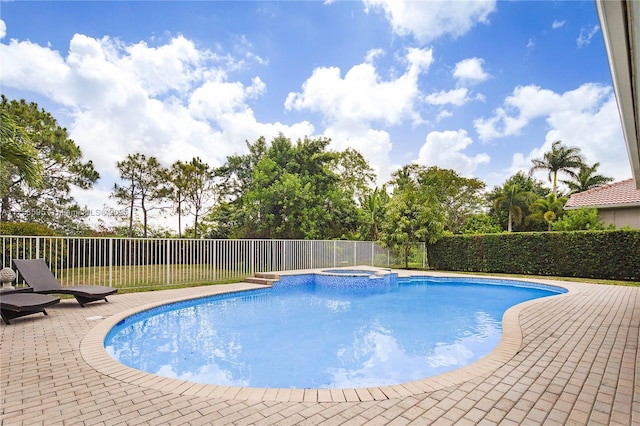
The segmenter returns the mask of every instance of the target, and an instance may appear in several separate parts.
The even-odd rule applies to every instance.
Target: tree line
[[[579,192],[611,182],[612,178],[597,174],[598,163],[588,164],[578,147],[568,147],[558,140],[541,158],[533,159],[529,173],[519,172],[491,190],[479,179],[462,177],[455,170],[411,164],[396,170],[385,184],[377,187],[374,170],[358,150],[333,151],[329,149],[330,139],[319,137],[293,141],[281,134],[269,142],[263,137],[247,144],[246,154],[230,155],[221,167],[212,167],[199,158],[162,165],[156,157],[134,152],[115,164],[121,179],[112,189],[110,197],[127,212],[120,225],[90,228],[83,219],[81,206],[69,195],[72,187],[90,189],[100,178],[91,161],[84,160],[80,149],[51,115],[31,102],[10,100],[1,95],[0,179],[0,216],[2,221],[44,223],[63,235],[170,236],[200,238],[352,239],[378,241],[401,250],[408,250],[416,242],[433,242],[445,234],[594,229],[604,228],[594,209],[563,211],[569,193]],[[178,229],[174,230],[151,226],[150,218],[159,214],[178,216]],[[548,172],[548,183],[534,179],[533,173],[540,170]]]

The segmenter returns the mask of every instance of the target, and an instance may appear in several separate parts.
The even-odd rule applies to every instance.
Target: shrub
[[[552,224],[553,230],[558,231],[596,230],[605,230],[605,223],[599,218],[597,208],[578,208],[580,209],[566,211],[564,215],[557,221]]]
[[[640,281],[640,230],[605,230],[601,231],[545,232],[447,236],[428,246],[428,261],[431,268],[445,270],[543,275]]]
[[[45,259],[50,265],[64,263],[66,250],[64,239],[56,238],[57,234],[54,230],[43,224],[26,222],[6,222],[0,224],[0,235],[8,235],[21,238],[7,238],[3,243],[2,265],[8,267],[13,267],[11,259],[41,258]]]
[[[29,236],[57,236],[56,232],[45,224],[29,222],[7,222],[3,223],[0,223],[0,235]]]

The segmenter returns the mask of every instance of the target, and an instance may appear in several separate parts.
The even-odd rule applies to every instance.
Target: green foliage
[[[538,223],[540,222],[521,220],[531,215],[530,205],[539,197],[544,197],[549,193],[549,189],[544,187],[543,183],[528,176],[522,172],[518,172],[506,180],[502,186],[497,186],[485,196],[489,209],[489,215],[495,218],[500,224],[503,230],[509,230],[509,213],[511,212],[512,231],[521,231],[542,230],[546,228],[546,223],[541,228]],[[520,221],[514,220],[514,215],[516,219],[520,219]]]
[[[38,160],[36,150],[23,128],[17,125],[7,109],[3,108],[0,111],[0,198],[9,189],[8,184],[10,177],[10,166],[13,168],[18,178],[24,181],[26,185],[36,188],[42,184],[42,167]],[[3,95],[2,100],[6,101]]]
[[[638,264],[638,253],[640,253],[640,230],[609,230],[611,231],[519,233],[453,236],[447,236],[428,246],[428,256],[430,267],[445,270],[499,273],[527,274],[553,276],[595,278],[636,281],[640,280],[640,268]]]
[[[517,182],[505,184],[503,188],[496,194],[497,196],[494,201],[494,208],[497,210],[502,209],[506,209],[507,213],[507,231],[512,232],[513,228],[513,224],[519,225],[523,220],[525,208],[531,205],[536,196],[531,192],[522,187]]]
[[[563,173],[572,177],[576,177],[576,169],[579,169],[584,163],[584,158],[580,152],[580,148],[574,147],[565,147],[560,140],[553,142],[551,150],[545,153],[542,158],[532,160],[531,172],[539,170],[544,170],[548,171],[549,180],[552,184],[552,193],[557,196],[557,178],[559,173]]]
[[[81,149],[68,137],[67,130],[59,126],[55,118],[44,110],[40,110],[37,104],[24,101],[9,100],[2,94],[0,107],[4,118],[9,117],[10,127],[23,142],[28,140],[30,145],[26,146],[22,143],[24,157],[22,166],[11,161],[2,162],[1,173],[2,183],[0,197],[0,216],[3,221],[42,222],[61,232],[70,233],[76,230],[83,218],[69,213],[78,207],[70,195],[71,187],[89,189],[98,180],[99,176],[91,161],[83,162]],[[42,172],[37,178],[37,185],[32,185],[24,168],[24,160]],[[35,159],[30,156],[36,154]]]
[[[598,230],[605,230],[605,225],[598,215],[598,212],[596,208],[587,208],[585,207],[566,211],[562,218],[560,218],[557,222],[553,223],[553,230],[558,231]]]
[[[56,231],[42,223],[18,222],[2,222],[0,225],[0,235],[27,236],[56,236]]]
[[[414,164],[405,167],[394,173],[392,183],[395,188],[392,196],[386,208],[386,213],[382,228],[381,237],[383,244],[402,253],[407,268],[412,249],[417,242],[434,242],[443,235],[446,215],[438,194],[439,186],[429,182],[429,170]]]
[[[138,207],[142,210],[143,216],[143,236],[148,237],[148,217],[149,211],[157,208],[151,204],[165,195],[161,184],[165,176],[165,172],[163,168],[155,157],[151,157],[147,158],[144,154],[137,153],[132,155],[128,155],[125,160],[116,163],[121,178],[125,183],[124,185],[114,184],[113,192],[111,196],[117,199],[119,204],[127,206],[129,210],[129,237],[133,237],[133,226],[135,211]]]
[[[364,195],[361,201],[360,217],[359,221],[360,225],[360,234],[364,240],[374,241],[378,241],[380,237],[380,231],[384,219],[386,215],[386,210],[390,201],[390,197],[385,186],[380,188],[376,187],[373,191],[370,191]]]
[[[461,228],[461,234],[476,234],[495,233],[499,233],[503,231],[502,227],[498,222],[496,218],[485,213],[479,213],[468,216],[465,220]]]
[[[533,213],[526,218],[527,221],[532,222],[531,221],[546,222],[548,231],[552,231],[552,225],[556,220],[564,215],[564,211],[563,209],[567,199],[566,197],[558,197],[552,193],[546,197],[537,199],[530,205],[530,209]]]
[[[354,235],[358,226],[358,215],[355,197],[362,183],[347,165],[356,166],[365,172],[368,168],[357,155],[333,152],[326,149],[331,141],[323,138],[298,140],[295,144],[281,134],[267,147],[264,138],[258,139],[254,145],[249,144],[249,155],[229,157],[227,163],[215,172],[220,180],[220,203],[206,219],[210,236],[214,235],[232,238],[266,238],[309,239],[340,238],[346,235]],[[336,170],[342,170],[345,180],[338,174]]]
[[[49,262],[63,263],[65,258],[66,246],[63,239],[53,238],[43,238],[37,243],[35,239],[27,238],[9,239],[3,249],[3,264],[12,268],[11,259],[45,258]],[[56,231],[42,223],[20,222],[0,222],[0,235],[21,236],[29,237],[30,236],[53,237],[57,236]]]
[[[375,181],[376,176],[374,171],[361,153],[351,148],[347,148],[345,151],[337,152],[330,165],[331,170],[340,177],[338,185],[344,194],[356,200],[361,200],[365,195],[371,191],[371,188]]]
[[[478,179],[461,177],[454,170],[448,169],[443,169],[436,166],[422,169],[419,173],[419,185],[430,187],[437,200],[443,206],[445,217],[444,230],[454,233],[460,233],[462,225],[470,215],[480,212],[483,204],[483,197],[482,192],[485,187],[485,183]]]
[[[561,181],[568,186],[571,194],[582,192],[607,184],[613,181],[613,178],[596,174],[600,163],[596,162],[591,166],[584,164],[580,165],[579,171],[568,180]]]
[[[214,172],[209,165],[203,162],[199,157],[195,157],[190,162],[183,165],[179,165],[181,178],[189,184],[184,187],[184,193],[183,191],[185,205],[189,212],[194,216],[193,237],[198,239],[201,234],[201,225],[199,221],[204,212],[209,208],[211,199],[214,197],[214,184],[213,180]]]
[[[178,214],[178,236],[182,238],[182,215],[189,213],[194,216],[194,224],[189,230],[189,238],[199,238],[207,229],[200,221],[201,217],[211,206],[211,200],[215,197],[216,189],[214,182],[215,171],[198,157],[194,157],[190,162],[175,161],[169,169],[163,169],[160,173],[160,178],[163,182],[158,188],[158,197],[173,203],[173,212]]]

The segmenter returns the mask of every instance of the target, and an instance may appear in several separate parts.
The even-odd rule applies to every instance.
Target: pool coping
[[[89,366],[108,377],[127,383],[178,395],[186,395],[209,398],[288,402],[347,402],[368,401],[401,398],[442,389],[468,381],[475,378],[492,374],[520,351],[522,343],[522,332],[519,320],[521,312],[529,306],[560,297],[572,297],[580,293],[579,289],[570,282],[546,279],[504,278],[499,277],[449,273],[392,271],[400,276],[449,277],[491,279],[501,279],[507,281],[518,281],[550,285],[566,289],[567,292],[548,297],[526,301],[509,308],[504,314],[502,320],[502,336],[498,345],[490,354],[464,367],[434,376],[400,384],[375,387],[323,389],[262,388],[203,384],[179,379],[169,378],[127,367],[112,358],[104,348],[104,340],[111,329],[121,321],[130,316],[166,304],[246,290],[265,288],[266,286],[258,284],[226,285],[211,286],[206,294],[170,298],[161,302],[150,303],[115,314],[102,320],[85,335],[80,344],[80,352],[82,357]],[[277,272],[273,274],[282,275],[316,273],[322,269]]]

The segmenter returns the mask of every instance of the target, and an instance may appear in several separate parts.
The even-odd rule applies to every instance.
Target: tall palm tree
[[[560,140],[553,142],[550,152],[544,153],[543,158],[532,159],[533,165],[530,170],[530,173],[540,170],[547,170],[549,179],[552,184],[552,193],[557,196],[557,177],[560,172],[564,173],[572,177],[576,176],[575,169],[579,169],[584,163],[584,159],[578,147],[565,147]]]
[[[505,184],[498,196],[494,201],[494,209],[498,210],[502,208],[506,208],[508,212],[508,232],[512,232],[513,227],[513,223],[518,224],[522,223],[523,213],[523,206],[527,206],[535,199],[536,195],[533,193],[524,189],[517,183],[511,183],[509,184]]]
[[[613,178],[597,174],[596,173],[600,163],[598,162],[589,167],[587,164],[582,164],[577,174],[570,180],[563,180],[562,182],[568,186],[572,194],[589,190],[609,183],[613,181]]]

